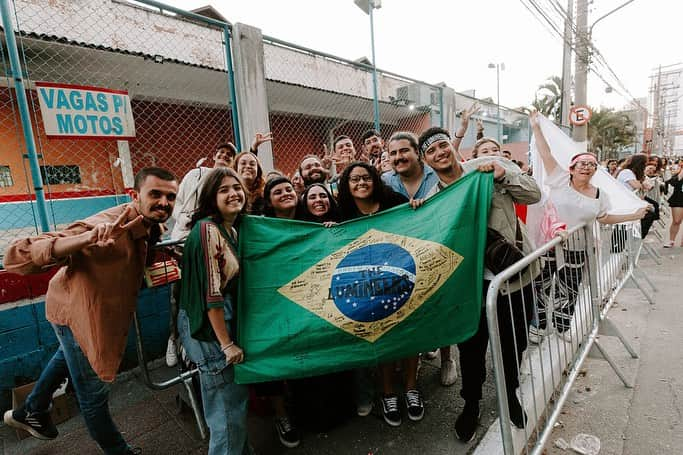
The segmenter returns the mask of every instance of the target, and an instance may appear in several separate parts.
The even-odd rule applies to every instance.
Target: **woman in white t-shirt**
[[[636,192],[637,196],[643,199],[650,204],[650,208],[645,217],[641,219],[641,238],[645,238],[655,220],[659,219],[659,203],[653,199],[646,196],[647,192],[652,189],[652,183],[646,179],[645,171],[648,162],[648,158],[645,154],[639,153],[628,158],[615,178],[626,187],[630,191]]]
[[[632,214],[622,215],[608,215],[609,205],[607,194],[591,184],[591,180],[597,169],[598,163],[596,156],[591,153],[580,153],[571,158],[568,170],[561,167],[552,154],[538,122],[538,112],[533,112],[530,116],[530,122],[538,151],[548,176],[546,183],[550,189],[549,197],[556,209],[559,219],[567,224],[567,230],[582,223],[591,224],[596,220],[604,224],[612,224],[641,219],[646,213],[645,207]],[[546,280],[555,290],[555,295],[548,296],[541,292],[538,313],[538,328],[545,329],[545,307],[541,308],[545,299],[555,300],[556,295],[560,297],[561,302],[553,302],[553,306],[557,307],[554,312],[554,322],[557,330],[565,339],[569,339],[569,331],[585,263],[585,240],[580,232],[564,244],[564,266],[558,269],[554,260],[547,261],[541,278],[557,277],[553,287],[552,280]]]

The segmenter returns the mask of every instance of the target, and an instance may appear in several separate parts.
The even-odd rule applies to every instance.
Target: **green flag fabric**
[[[311,376],[372,365],[464,341],[477,331],[482,303],[483,257],[492,186],[492,175],[472,172],[432,197],[416,210],[405,204],[380,213],[326,228],[318,224],[271,218],[246,216],[240,227],[240,255],[241,265],[237,313],[237,341],[245,353],[245,362],[235,365],[236,383],[248,383]]]

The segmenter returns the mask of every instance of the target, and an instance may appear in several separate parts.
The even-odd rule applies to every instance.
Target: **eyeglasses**
[[[363,175],[354,175],[349,177],[349,182],[354,183],[359,183],[362,179],[362,181],[367,183],[372,181],[372,179],[371,175],[367,174]]]
[[[593,169],[597,168],[597,163],[593,161],[578,161],[576,164],[576,166],[584,168],[593,168]]]

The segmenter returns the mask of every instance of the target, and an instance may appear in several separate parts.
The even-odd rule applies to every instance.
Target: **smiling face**
[[[276,214],[282,214],[287,213],[296,207],[297,199],[293,186],[289,182],[284,182],[274,186],[270,192],[270,202]]]
[[[134,191],[132,195],[135,206],[138,211],[148,222],[157,223],[163,223],[169,218],[173,210],[178,189],[178,183],[174,180],[168,181],[159,178],[153,175],[148,175],[142,183],[138,191]]]
[[[316,217],[322,217],[330,210],[330,204],[329,197],[326,191],[318,185],[311,187],[306,196],[306,204],[309,212]]]
[[[238,173],[247,184],[256,180],[258,173],[258,162],[256,158],[250,154],[246,153],[241,155],[237,162],[236,169]]]
[[[431,145],[424,153],[424,161],[437,172],[449,170],[453,168],[455,164],[455,156],[452,144],[447,140],[439,140]]]
[[[477,150],[477,157],[486,156],[501,156],[500,147],[496,144],[492,142],[487,141],[482,143],[481,143]]]
[[[379,136],[374,135],[365,139],[363,143],[363,147],[366,152],[371,159],[375,159],[379,157],[382,152],[384,145],[383,141]]]
[[[362,200],[371,198],[374,190],[374,186],[372,177],[368,171],[361,166],[356,166],[349,172],[349,187],[350,193],[353,198]]]
[[[233,163],[234,157],[234,152],[226,147],[222,147],[217,149],[215,153],[213,158],[214,162],[214,167],[231,167]]]
[[[326,178],[326,174],[321,163],[319,159],[315,157],[308,157],[302,161],[300,166],[301,172],[301,176],[306,185],[309,185],[313,183],[320,183],[324,182]]]
[[[570,167],[570,174],[573,182],[581,183],[588,182],[596,172],[597,168],[597,161],[589,157],[585,157],[577,161],[574,165]]]
[[[246,202],[246,196],[243,188],[240,182],[235,178],[231,176],[227,176],[223,178],[216,194],[216,206],[223,219],[234,219],[235,216],[240,213]]]
[[[388,147],[389,157],[391,161],[393,169],[400,175],[414,175],[414,173],[419,172],[420,165],[419,158],[416,150],[407,139],[399,139],[395,140],[390,140]]]
[[[355,158],[356,153],[355,148],[352,141],[348,138],[344,138],[336,142],[334,146],[334,155],[337,163],[345,166],[351,163]]]

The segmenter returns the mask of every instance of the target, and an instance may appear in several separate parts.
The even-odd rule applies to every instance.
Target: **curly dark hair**
[[[373,190],[371,198],[374,202],[382,202],[387,196],[391,189],[383,183],[375,167],[365,162],[355,161],[345,168],[339,180],[338,187],[338,204],[342,214],[344,215],[357,212],[357,207],[354,198],[351,194],[349,183],[350,172],[357,167],[362,167],[367,171],[371,177],[373,185]]]

